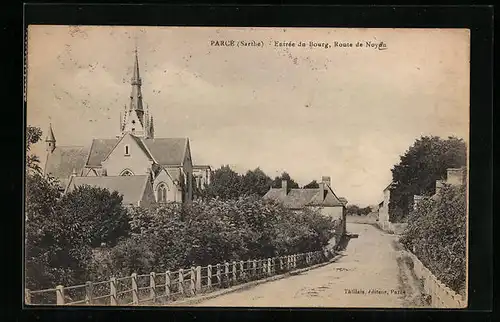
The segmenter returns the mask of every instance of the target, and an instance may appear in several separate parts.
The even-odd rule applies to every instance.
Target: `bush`
[[[441,281],[457,292],[461,292],[465,288],[466,272],[466,186],[455,187],[446,185],[440,192],[440,197],[435,199],[427,199],[420,202],[416,210],[410,214],[407,227],[400,240],[405,247],[414,253],[431,272]]]
[[[205,201],[196,201],[188,205],[171,204],[149,209],[135,208],[131,211],[132,242],[125,243],[133,250],[127,252],[116,248],[126,246],[118,244],[110,253],[112,267],[111,271],[129,273],[135,270],[163,271],[194,266],[221,263],[227,260],[235,261],[259,258],[265,258],[288,254],[319,250],[326,246],[332,237],[335,224],[331,219],[324,217],[315,211],[309,210],[294,212],[287,209],[280,204],[255,197],[242,197],[236,200],[226,200],[212,199]],[[136,264],[141,261],[146,262],[143,266]],[[137,249],[141,251],[131,251]]]

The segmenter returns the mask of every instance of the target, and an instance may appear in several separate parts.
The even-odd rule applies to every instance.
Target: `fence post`
[[[272,258],[268,258],[267,261],[267,271],[268,275],[272,275],[271,259]]]
[[[225,282],[228,286],[229,284],[229,263],[227,262],[224,263],[225,267],[225,275],[224,273],[225,279],[224,277],[225,281]]]
[[[232,278],[234,283],[236,283],[237,279],[237,272],[236,274],[237,268],[236,263],[234,260],[232,263]]]
[[[241,260],[239,264],[240,268],[240,276],[243,280],[245,277],[244,262],[242,261]]]
[[[30,290],[26,288],[25,289],[25,304],[31,304],[31,297]]]
[[[58,285],[57,287],[56,285],[56,305],[64,305],[65,303],[64,292],[64,288],[62,285]]]
[[[167,301],[170,295],[171,279],[171,275],[170,271],[166,271],[165,278],[165,297]]]
[[[212,265],[209,264],[207,267],[207,288],[209,289],[211,288],[212,278]]]
[[[185,291],[184,290],[184,272],[182,268],[178,270],[178,289],[181,294],[184,295]]]
[[[286,266],[287,270],[290,270],[291,266],[291,259],[290,255],[287,255],[286,258]]]
[[[115,277],[111,277],[110,280],[110,305],[114,305],[113,306],[117,305],[117,296],[116,283],[116,279]]]
[[[88,281],[85,284],[85,300],[86,304],[88,304],[92,305],[93,291],[92,286],[93,288],[92,282]]]
[[[250,260],[247,260],[246,275],[249,279],[251,279],[252,273],[251,271],[252,267],[252,260],[248,259]]]
[[[150,298],[152,299],[153,303],[156,303],[156,296],[157,298],[156,289],[156,285],[155,276],[156,278],[155,272],[151,272],[150,275]]]
[[[197,266],[196,269],[196,293],[199,293],[201,290],[202,281],[201,266]]]
[[[196,271],[195,267],[191,267],[190,272],[190,291],[191,295],[195,295],[196,293],[196,285],[195,287],[196,279]]]
[[[257,264],[256,260],[253,260],[252,263],[252,268],[253,276],[255,276],[257,272],[256,269],[257,271]]]
[[[276,272],[276,259],[274,256],[271,260],[271,268],[272,274],[275,274]]]
[[[132,290],[132,294],[133,304],[136,305],[139,303],[138,292],[137,279],[137,275],[136,273],[132,273],[131,276]]]
[[[280,271],[284,270],[283,269],[283,257],[281,256],[279,256],[280,267]]]
[[[221,270],[220,263],[219,263],[217,264],[216,265],[216,275],[218,286],[218,287],[222,287],[221,282]]]

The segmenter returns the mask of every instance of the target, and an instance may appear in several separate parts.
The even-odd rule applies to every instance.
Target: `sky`
[[[27,124],[40,127],[45,133],[51,122],[58,145],[90,145],[92,138],[113,138],[119,133],[119,119],[129,101],[135,47],[138,51],[144,102],[155,119],[155,137],[189,137],[194,163],[208,164],[215,168],[227,164],[240,173],[259,167],[271,177],[288,172],[301,186],[329,175],[336,195],[345,197],[350,204],[366,205],[377,204],[382,198],[382,190],[391,180],[391,169],[410,146],[422,135],[457,136],[467,141],[469,130],[469,31],[457,29],[388,29],[239,28],[82,26],[51,26],[31,25],[28,32],[27,59]],[[213,46],[211,42],[221,40],[255,41],[263,47]],[[45,146],[42,141],[35,146],[33,153],[45,156]],[[366,47],[366,41],[384,44],[384,50]],[[329,44],[331,48],[309,47],[309,41]],[[276,42],[295,42],[295,47],[276,46]],[[354,45],[350,47],[334,47],[335,41]],[[306,47],[297,47],[298,42],[304,42]],[[364,47],[356,47],[357,42],[364,43]]]

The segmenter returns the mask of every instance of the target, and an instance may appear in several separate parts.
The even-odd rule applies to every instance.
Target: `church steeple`
[[[131,80],[131,86],[130,103],[128,109],[126,108],[121,130],[121,135],[128,133],[141,137],[148,137],[149,124],[148,123],[149,119],[145,119],[150,116],[145,115],[145,111],[143,106],[141,86],[142,86],[142,80],[140,76],[138,54],[136,46],[135,51],[133,72]]]
[[[46,151],[50,153],[52,153],[56,147],[56,141],[52,128],[51,123],[49,123],[49,128],[45,142],[46,142]]]

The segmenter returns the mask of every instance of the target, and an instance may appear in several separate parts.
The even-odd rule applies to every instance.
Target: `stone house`
[[[282,180],[282,188],[272,188],[262,197],[265,199],[271,199],[283,203],[284,206],[292,210],[300,210],[306,208],[319,210],[322,215],[327,216],[337,221],[338,224],[336,234],[339,237],[346,233],[346,213],[345,209],[347,204],[347,200],[341,197],[337,197],[331,186],[331,180],[329,176],[324,176],[319,184],[319,188],[305,189],[288,189],[286,180]]]
[[[383,199],[378,205],[378,224],[383,230],[388,229],[390,225],[389,206],[390,199],[391,193],[391,189],[393,188],[394,184],[392,181],[390,184],[383,189]]]

